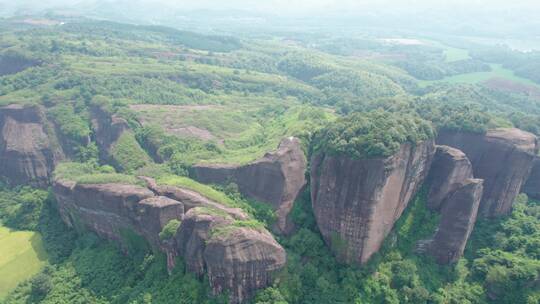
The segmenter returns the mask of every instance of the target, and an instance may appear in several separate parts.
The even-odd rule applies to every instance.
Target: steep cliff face
[[[472,165],[469,160],[463,152],[454,148],[446,146],[437,146],[433,162],[427,179],[430,185],[429,186],[427,201],[427,206],[432,210],[440,210],[443,200],[453,191],[462,186],[462,184],[465,180],[473,177]]]
[[[210,200],[193,191],[169,186],[159,186],[151,179],[147,179],[150,189],[135,185],[113,184],[80,184],[63,180],[57,180],[53,188],[62,218],[68,225],[92,230],[102,237],[115,241],[126,247],[133,237],[142,237],[155,249],[163,251],[167,254],[168,266],[174,267],[174,257],[181,255],[185,260],[187,269],[200,275],[207,273],[212,289],[217,294],[228,290],[231,303],[243,303],[259,289],[269,286],[272,282],[272,274],[284,266],[286,259],[284,250],[265,229],[241,225],[250,218],[240,209],[228,208]],[[172,239],[160,240],[159,234],[167,223],[175,218],[183,222]]]
[[[419,143],[415,146],[404,143],[396,154],[387,158],[365,159],[356,160],[345,157],[335,157],[322,154],[316,155],[312,158],[311,173],[311,190],[313,210],[320,230],[325,240],[340,260],[350,263],[364,263],[377,251],[399,217],[424,180],[428,172],[435,150],[433,140]]]
[[[206,270],[214,293],[219,294],[226,290],[230,291],[230,303],[241,303],[250,298],[256,290],[269,286],[272,282],[272,275],[286,264],[286,254],[284,250],[275,240],[269,232],[261,228],[243,227],[235,223],[234,219],[228,215],[200,207],[196,207],[187,212],[177,235],[177,240],[181,254],[186,258],[187,268],[196,273],[201,274]]]
[[[441,264],[446,264],[456,262],[462,255],[469,237],[473,229],[476,219],[483,190],[483,180],[479,179],[466,179],[462,185],[449,194],[443,203],[440,222],[438,229],[431,243],[429,244],[428,253],[435,257],[436,261]]]
[[[512,209],[512,204],[526,178],[528,177],[534,158],[538,150],[537,138],[533,134],[517,129],[493,129],[484,134],[476,134],[451,131],[444,131],[440,133],[437,139],[438,144],[451,146],[460,149],[465,153],[472,163],[474,177],[484,179],[484,192],[479,211],[480,216],[487,217],[494,217],[508,213]]]
[[[47,122],[41,108],[37,106],[10,105],[0,108],[0,175],[9,179],[10,183],[15,184],[30,184],[39,187],[46,187],[49,183],[50,178],[56,164],[60,160],[64,157],[61,149],[56,140],[55,134],[47,134],[48,128]]]
[[[244,166],[208,165],[198,165],[193,167],[194,178],[203,183],[226,184],[232,182],[237,184],[241,193],[250,198],[263,202],[271,203],[278,215],[277,231],[285,233],[290,232],[292,227],[287,218],[295,200],[305,183],[305,173],[307,166],[306,159],[300,145],[300,141],[296,138],[290,137],[282,140],[277,150],[267,154],[262,158]]]
[[[536,156],[534,159],[530,174],[522,188],[522,192],[526,193],[530,197],[536,199],[540,199],[540,157]]]

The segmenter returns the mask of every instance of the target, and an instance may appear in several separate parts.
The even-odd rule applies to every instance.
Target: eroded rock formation
[[[467,179],[456,189],[445,198],[442,206],[440,222],[438,229],[428,247],[428,253],[435,257],[436,261],[441,264],[446,264],[456,262],[462,255],[469,237],[473,229],[476,219],[483,190],[483,180],[479,179]]]
[[[235,219],[229,215],[200,207],[196,207],[187,212],[178,233],[177,238],[181,253],[186,259],[187,268],[196,273],[201,274],[206,270],[214,293],[219,294],[226,290],[231,291],[231,303],[240,303],[251,297],[256,290],[269,286],[272,282],[272,275],[286,264],[286,254],[283,248],[278,244],[270,233],[264,229],[254,229],[235,224]]]
[[[285,233],[290,232],[292,227],[287,217],[293,205],[294,201],[305,184],[305,173],[307,166],[306,159],[300,145],[300,141],[296,138],[290,137],[282,140],[277,150],[267,154],[262,158],[243,166],[217,165],[198,165],[193,167],[194,178],[203,183],[226,184],[233,182],[237,184],[241,193],[246,196],[255,200],[272,204],[278,215],[277,230]]]
[[[446,199],[449,194],[458,188],[461,187],[465,180],[473,177],[472,165],[469,160],[463,152],[457,149],[447,146],[437,146],[436,152],[434,158],[428,177],[429,187],[427,199],[427,206],[432,210],[440,210],[442,202]]]
[[[528,177],[534,158],[538,150],[537,138],[532,134],[515,128],[490,130],[485,134],[478,134],[453,131],[442,131],[437,138],[437,143],[454,147],[463,151],[472,163],[474,177],[484,179],[484,192],[480,206],[479,215],[486,217],[494,217],[508,213],[511,209],[513,202],[526,178]]]
[[[536,156],[533,162],[533,165],[530,174],[528,178],[524,184],[522,188],[522,192],[526,193],[529,197],[536,199],[540,199],[540,157]]]
[[[336,157],[322,154],[316,155],[312,158],[311,169],[311,190],[313,210],[320,230],[325,240],[340,260],[350,263],[364,263],[379,249],[384,239],[400,216],[410,200],[423,182],[428,172],[435,150],[433,140],[419,143],[415,146],[404,143],[396,154],[387,158],[363,159],[356,160],[345,157]]]
[[[53,129],[49,125],[45,118],[43,111],[39,106],[26,106],[14,104],[0,108],[0,175],[4,176],[13,184],[30,184],[39,187],[46,187],[49,183],[52,171],[59,160],[63,159],[64,155],[56,139]]]
[[[456,262],[462,255],[469,236],[475,224],[479,206],[483,191],[483,179],[473,179],[472,165],[466,155],[460,150],[447,146],[438,146],[426,183],[428,188],[427,207],[432,210],[440,213],[440,223],[432,239],[419,241],[416,248],[420,252],[426,252],[434,257],[438,263],[445,264]]]
[[[285,266],[286,256],[285,251],[263,227],[244,226],[240,224],[250,219],[242,210],[226,207],[212,201],[193,191],[176,187],[157,185],[152,179],[146,178],[149,188],[136,185],[112,184],[78,184],[70,181],[56,180],[53,188],[62,218],[68,225],[92,230],[102,237],[115,241],[127,249],[131,240],[135,237],[142,237],[155,249],[163,251],[167,254],[168,266],[174,267],[174,258],[178,255],[183,256],[188,269],[200,275],[207,272],[212,289],[216,294],[225,291],[229,291],[231,303],[241,303],[253,295],[256,290],[271,285],[273,273]],[[172,239],[160,240],[159,234],[167,223],[175,218],[183,222]]]

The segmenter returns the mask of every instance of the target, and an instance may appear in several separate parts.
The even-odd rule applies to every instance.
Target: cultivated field
[[[14,231],[0,225],[0,300],[4,297],[19,283],[31,277],[40,271],[42,267],[46,264],[46,254],[43,248],[40,234],[29,231]]]

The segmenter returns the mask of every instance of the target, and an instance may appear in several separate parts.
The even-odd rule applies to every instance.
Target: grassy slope
[[[37,274],[46,263],[46,254],[42,245],[42,240],[39,233],[28,231],[13,231],[0,225],[0,300],[4,297],[21,282]]]
[[[449,83],[474,83],[474,84],[486,81],[492,78],[502,78],[517,82],[518,83],[540,87],[532,81],[515,75],[513,71],[504,68],[500,65],[496,64],[491,64],[492,71],[486,72],[482,72],[462,74],[445,78],[440,80],[432,81],[420,81],[421,86],[426,86],[431,84],[444,82]]]

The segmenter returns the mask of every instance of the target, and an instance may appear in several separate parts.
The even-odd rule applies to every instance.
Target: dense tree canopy
[[[336,155],[345,155],[354,158],[386,157],[396,153],[399,149],[401,144],[408,142],[414,144],[420,141],[426,140],[434,136],[434,132],[430,124],[417,116],[409,114],[398,114],[380,110],[363,113],[355,113],[339,119],[317,133],[313,141],[315,151]]]

